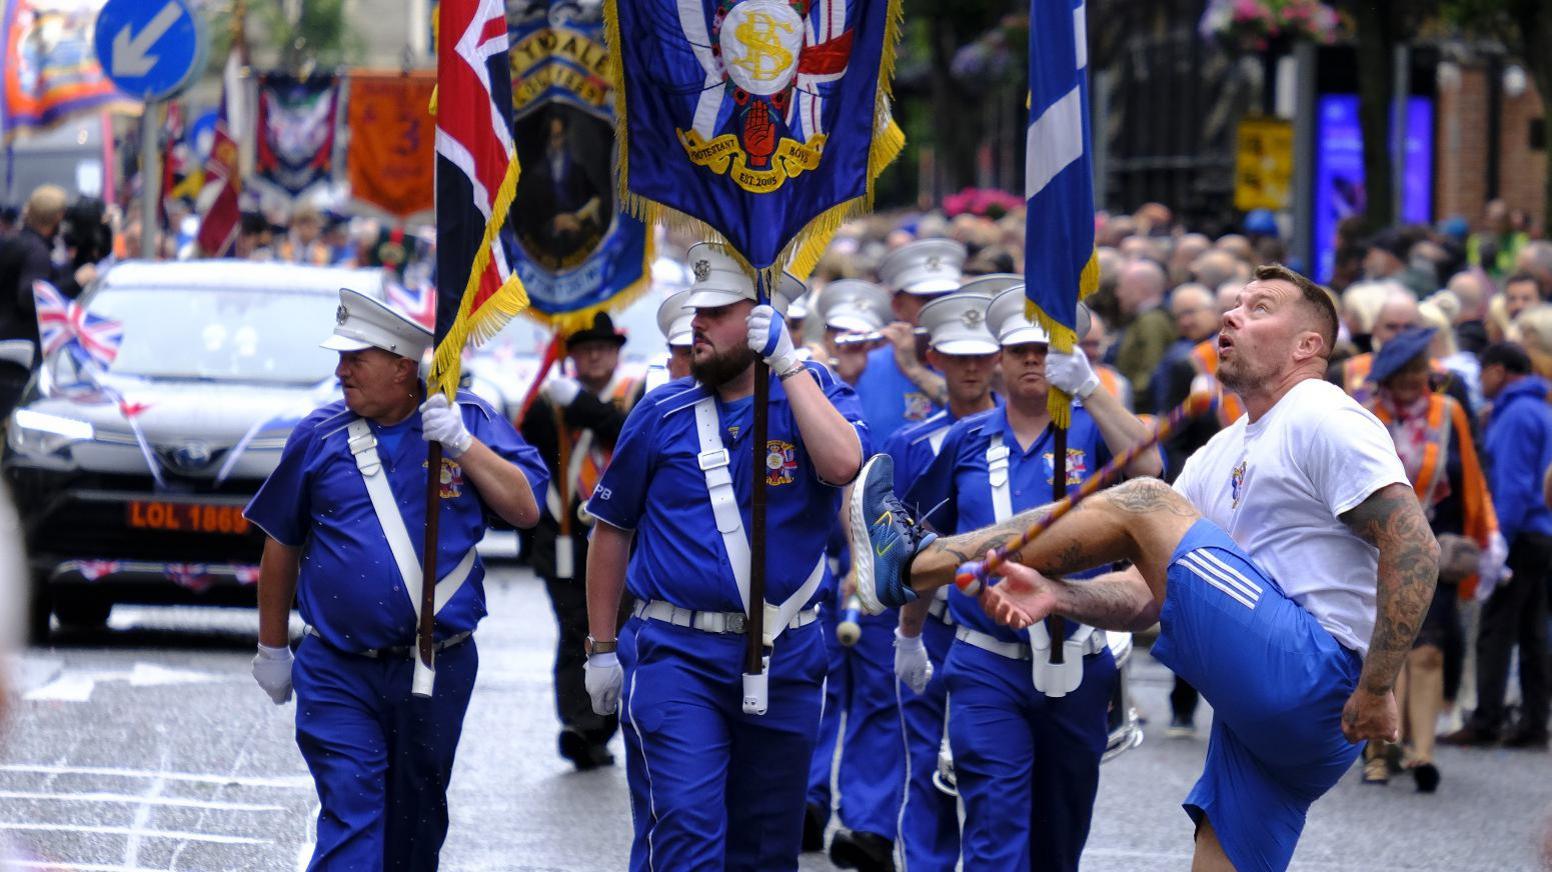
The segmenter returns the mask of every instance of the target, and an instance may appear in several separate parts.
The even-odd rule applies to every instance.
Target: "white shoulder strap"
[[[376,448],[377,442],[366,420],[358,417],[347,426],[348,444],[364,482],[377,517],[418,620],[420,612],[422,592],[422,568],[416,557],[412,541],[397,506]],[[476,551],[471,548],[456,567],[442,577],[435,593],[435,610],[440,611],[467,579],[474,565]]]
[[[1012,516],[1011,500],[1009,485],[1009,464],[1010,450],[1006,445],[1000,432],[991,436],[985,454],[988,470],[988,482],[991,490],[993,511],[997,522],[1005,521]]]
[[[716,525],[723,541],[745,612],[749,606],[750,569],[751,553],[744,530],[730,471],[730,454],[722,442],[715,396],[708,396],[698,401],[694,407],[699,445],[698,464],[704,475]]]

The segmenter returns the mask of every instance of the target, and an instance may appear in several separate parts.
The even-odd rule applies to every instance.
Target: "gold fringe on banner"
[[[489,264],[493,246],[499,244],[498,235],[509,215],[520,173],[518,158],[514,152],[509,154],[508,166],[496,194],[482,240],[462,292],[458,314],[451,328],[436,349],[428,382],[428,391],[440,391],[451,401],[460,379],[463,348],[470,342],[481,344],[499,332],[513,317],[528,307],[529,298],[519,277],[514,272],[476,313],[471,311],[482,278]]]
[[[1026,296],[1025,314],[1027,319],[1040,325],[1050,337],[1050,349],[1063,353],[1071,353],[1077,345],[1078,338],[1074,329],[1056,320]],[[1048,394],[1048,412],[1057,428],[1067,429],[1070,425],[1071,395],[1053,387]],[[1097,252],[1091,251],[1091,255],[1081,272],[1077,300],[1081,302],[1097,290],[1099,279]]]
[[[902,0],[888,0],[876,95],[874,136],[870,149],[865,193],[832,207],[810,220],[786,245],[769,268],[756,270],[741,253],[727,246],[744,268],[767,288],[778,287],[784,270],[806,279],[843,223],[872,211],[876,177],[896,159],[906,143],[903,132],[891,117],[892,81],[903,21]],[[621,209],[651,226],[656,224],[709,241],[727,243],[723,236],[699,219],[632,192],[629,187],[629,124],[624,75],[621,60],[618,8],[619,0],[605,0],[604,31],[614,92],[617,153],[616,192]]]
[[[597,314],[605,312],[620,311],[630,306],[644,293],[652,288],[652,266],[656,258],[653,230],[649,225],[646,229],[646,236],[641,277],[607,300],[589,307],[564,313],[550,314],[531,306],[522,312],[524,316],[564,336],[591,327]]]

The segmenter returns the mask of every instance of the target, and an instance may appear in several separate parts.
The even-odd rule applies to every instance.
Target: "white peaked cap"
[[[1003,292],[1015,286],[1022,286],[1026,283],[1022,275],[1011,273],[993,273],[966,279],[960,289],[961,292],[971,292],[983,294],[989,299],[993,299]]]
[[[999,351],[999,344],[987,325],[987,309],[991,299],[990,295],[966,289],[932,300],[923,307],[918,317],[918,323],[928,331],[930,347],[944,355],[984,355]]]
[[[828,283],[820,294],[817,310],[827,327],[845,332],[866,333],[878,331],[893,318],[888,292],[875,283],[854,279],[844,279]]]
[[[728,252],[723,243],[702,242],[693,245],[686,256],[694,278],[690,289],[691,293],[684,306],[691,309],[715,308],[732,304],[745,299],[752,301],[757,300],[755,283],[752,275],[745,271],[741,263]],[[791,302],[806,293],[806,286],[792,275],[783,272],[782,280],[771,296],[771,303],[778,313],[785,314]]]
[[[959,289],[963,263],[967,257],[967,249],[957,241],[944,238],[935,238],[915,241],[890,252],[879,265],[878,272],[882,283],[893,290],[918,295],[939,295]]]
[[[987,313],[987,319],[993,332],[1002,346],[1009,346],[1028,343],[1050,343],[1050,338],[1045,330],[1025,317],[1026,298],[1024,285],[1020,284],[1004,291],[992,300]]]
[[[689,347],[692,343],[692,330],[691,325],[694,315],[694,310],[684,308],[691,292],[686,289],[667,296],[660,305],[657,314],[658,325],[669,346]]]
[[[402,315],[384,303],[353,290],[342,287],[339,292],[340,299],[333,335],[320,343],[321,347],[332,350],[346,352],[375,347],[419,362],[432,345],[433,335],[430,330]]]

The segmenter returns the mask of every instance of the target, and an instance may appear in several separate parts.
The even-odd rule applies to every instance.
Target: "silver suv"
[[[46,637],[51,609],[64,624],[102,624],[116,601],[252,605],[263,536],[242,518],[241,510],[275,465],[292,427],[314,408],[338,397],[334,354],[317,346],[332,326],[340,286],[383,298],[385,276],[379,271],[216,260],[168,263],[128,262],[116,266],[80,298],[88,312],[122,323],[122,342],[110,366],[93,366],[68,346],[44,358],[8,424],[3,470],[22,518],[34,590],[33,635]]]

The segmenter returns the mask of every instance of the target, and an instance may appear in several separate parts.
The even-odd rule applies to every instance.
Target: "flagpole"
[[[1053,463],[1052,496],[1053,502],[1060,502],[1066,495],[1068,427],[1061,426],[1053,418]],[[1064,663],[1065,619],[1054,614],[1046,618],[1045,623],[1051,646],[1049,663],[1055,665]],[[1071,402],[1069,398],[1067,402],[1070,416]]]
[[[425,522],[423,548],[421,593],[417,633],[418,653],[412,686],[414,696],[429,698],[433,694],[435,647],[434,643],[435,621],[435,595],[437,575],[438,538],[441,474],[443,447],[440,442],[430,441],[428,450]]]
[[[767,707],[767,677],[765,673],[764,631],[766,574],[766,486],[765,465],[768,438],[769,366],[763,358],[756,358],[754,375],[753,424],[751,460],[752,464],[752,496],[748,614],[746,625],[746,651],[744,677],[743,711],[747,714],[764,714]],[[765,305],[770,301],[764,271],[757,276],[757,305]]]

